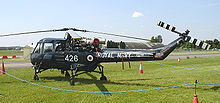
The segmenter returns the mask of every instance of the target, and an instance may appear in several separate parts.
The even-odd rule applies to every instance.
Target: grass
[[[23,51],[17,50],[18,51],[12,50],[0,50],[0,56],[11,56],[15,55],[18,56],[22,56],[23,55]]]
[[[177,68],[169,67],[151,63],[152,62],[143,62],[143,66],[144,74],[139,74],[139,62],[132,62],[132,69],[129,69],[126,62],[125,70],[121,69],[121,63],[113,63],[103,64],[105,68],[105,74],[109,81],[100,81],[99,79],[100,75],[95,73],[90,73],[81,75],[76,77],[76,81],[75,86],[69,86],[69,80],[63,77],[58,70],[42,72],[39,76],[40,80],[38,81],[34,81],[32,80],[34,72],[31,68],[11,69],[5,69],[10,74],[20,78],[26,80],[42,85],[59,88],[72,90],[89,91],[118,91],[135,90],[139,90],[164,87],[178,85],[183,84],[192,83],[197,80],[202,83],[220,84],[220,71],[209,71],[189,70]],[[37,86],[23,82],[6,75],[0,75],[0,95],[1,93],[0,101],[1,103],[8,102],[37,103],[41,102],[50,103],[58,103],[62,102],[67,103],[73,103],[77,102],[82,103],[89,103],[93,102],[106,103],[137,103],[156,102],[163,103],[178,102],[182,103],[183,102],[188,103],[193,101],[194,85],[190,85],[181,87],[158,90],[141,92],[120,93],[102,94],[82,93],[63,91],[50,89]],[[179,63],[177,63],[177,60],[172,60],[156,61],[160,63],[183,67],[206,69],[220,69],[220,57],[215,57],[213,58],[204,58],[184,59]],[[220,86],[216,86],[198,85],[197,91],[199,102],[208,103],[218,103],[220,100]]]
[[[5,61],[30,61],[30,59],[18,58],[14,58],[10,59],[2,59]],[[3,60],[1,59],[0,59],[1,62]]]

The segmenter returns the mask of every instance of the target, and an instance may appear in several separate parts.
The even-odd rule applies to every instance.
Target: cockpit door
[[[39,63],[42,59],[42,54],[43,56],[42,51],[42,44],[44,43],[37,43],[36,47],[34,49],[31,54],[31,62],[35,64],[35,63]]]

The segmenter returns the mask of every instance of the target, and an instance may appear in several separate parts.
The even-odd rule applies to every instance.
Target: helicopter
[[[37,33],[50,32],[67,31],[64,38],[44,38],[39,41],[34,49],[31,54],[31,58],[30,59],[33,66],[34,72],[33,80],[39,80],[38,74],[46,70],[51,69],[56,69],[60,70],[63,75],[65,72],[65,77],[70,78],[70,86],[75,84],[74,78],[79,75],[89,72],[93,72],[101,74],[100,80],[107,80],[107,78],[104,74],[104,66],[101,65],[101,63],[112,62],[119,62],[142,61],[148,61],[163,60],[175,49],[187,42],[189,42],[208,50],[212,46],[192,37],[188,36],[190,31],[188,29],[182,33],[176,30],[176,27],[172,26],[161,21],[157,25],[179,35],[178,38],[167,45],[166,46],[154,49],[126,49],[106,48],[102,49],[99,45],[105,42],[97,38],[90,39],[83,37],[73,37],[69,31],[100,34],[107,35],[122,37],[150,41],[146,39],[135,37],[110,33],[92,31],[73,28],[65,28],[59,29],[47,30],[28,32],[8,34],[4,35],[0,35],[0,37],[12,36],[30,34]],[[71,75],[70,75],[68,71],[71,71]]]

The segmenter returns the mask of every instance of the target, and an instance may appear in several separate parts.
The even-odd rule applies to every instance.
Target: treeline
[[[217,39],[213,39],[215,40],[206,40],[201,42],[205,43],[203,42],[210,44],[211,45],[210,49],[217,48],[215,49],[220,49],[220,41]],[[181,47],[183,48],[187,48],[187,49],[191,48],[196,49],[202,49],[202,47],[199,47],[191,43],[188,42],[186,43]]]
[[[153,36],[152,35],[150,42],[153,43],[162,43],[162,37],[163,36],[159,35],[155,37]]]
[[[118,48],[125,49],[126,46],[124,42],[122,42],[122,41],[118,43],[119,42],[114,42],[111,40],[109,41],[107,41],[107,48]]]

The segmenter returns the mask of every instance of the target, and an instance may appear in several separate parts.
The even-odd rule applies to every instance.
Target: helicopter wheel
[[[34,75],[33,80],[39,80],[39,79],[38,75]]]
[[[101,78],[100,76],[100,80],[107,80],[107,77],[106,76],[102,76]]]
[[[72,76],[70,79],[70,85],[74,86],[72,85],[76,84],[74,82],[74,78]]]
[[[68,71],[65,72],[65,77],[68,78],[70,77],[70,73],[69,75]]]

